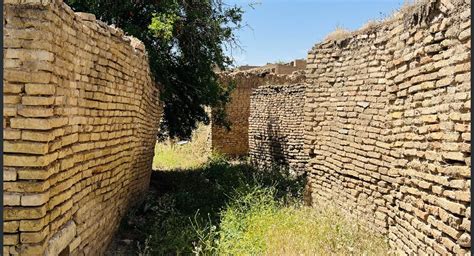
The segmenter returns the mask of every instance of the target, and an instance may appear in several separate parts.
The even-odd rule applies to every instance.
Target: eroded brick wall
[[[138,201],[148,186],[156,134],[161,110],[157,90],[151,79],[146,55],[143,44],[135,39],[124,36],[122,32],[96,20],[93,15],[75,13],[60,0],[32,1],[6,1],[4,5],[4,130],[4,255],[56,255],[62,251],[75,255],[102,255],[128,206]]]
[[[270,168],[277,165],[287,167],[300,174],[304,172],[307,159],[307,155],[303,152],[304,134],[303,120],[304,118],[304,112],[305,84],[294,84],[292,85],[269,85],[261,86],[253,90],[250,101],[249,134],[249,155],[252,162],[257,166],[264,168]]]
[[[397,159],[392,170],[399,175],[396,199],[397,214],[395,216],[396,224],[391,230],[391,240],[405,251],[417,253],[424,251],[429,253],[452,254],[464,254],[470,251],[470,223],[471,149],[470,145],[471,121],[471,76],[470,1],[457,1],[436,1],[428,11],[427,24],[420,24],[407,28],[395,27],[390,34],[403,43],[404,47],[393,39],[388,42],[389,51],[393,51],[392,59],[387,64],[387,79],[389,95],[389,104],[388,113],[391,132],[389,138],[391,153]]]
[[[313,201],[335,202],[344,210],[366,221],[371,227],[388,236],[392,247],[409,254],[466,254],[470,252],[470,183],[471,179],[470,116],[470,58],[470,1],[428,1],[403,12],[389,20],[353,33],[347,38],[336,41],[326,41],[316,45],[308,55],[306,100],[305,107],[305,149],[310,158],[307,168],[309,173]]]
[[[230,131],[218,125],[212,124],[211,135],[211,148],[216,151],[232,156],[243,156],[249,154],[249,143],[248,138],[250,107],[250,100],[252,89],[257,88],[262,85],[271,84],[290,84],[299,82],[304,80],[304,76],[300,75],[283,75],[275,74],[265,71],[257,70],[259,71],[242,71],[226,73],[221,73],[221,79],[223,83],[234,82],[235,88],[231,95],[231,100],[226,106],[226,113],[231,124]]]
[[[363,218],[380,232],[386,234],[388,230],[389,213],[393,211],[394,176],[389,171],[389,165],[393,158],[390,154],[387,142],[388,128],[386,119],[387,115],[388,92],[386,90],[385,68],[387,53],[384,43],[380,43],[381,39],[373,35],[363,34],[350,38],[342,48],[331,41],[317,45],[309,55],[309,61],[307,77],[310,84],[306,93],[306,132],[305,145],[311,158],[308,165],[309,176],[313,187],[313,201],[334,201],[355,212],[358,218]]]

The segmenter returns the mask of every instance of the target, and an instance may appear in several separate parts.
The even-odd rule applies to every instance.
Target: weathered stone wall
[[[122,32],[96,20],[93,15],[75,13],[60,0],[11,1],[4,2],[4,115],[3,119],[4,137],[4,255],[56,255],[63,251],[67,255],[102,255],[128,206],[137,201],[148,186],[156,134],[161,110],[157,89],[151,79],[146,55],[143,44],[135,39],[124,36]]]
[[[427,1],[401,13],[390,20],[353,33],[350,37],[336,41],[326,41],[315,46],[308,55],[306,102],[305,107],[305,150],[310,158],[307,168],[309,173],[313,201],[330,201],[339,204],[341,208],[366,221],[373,228],[388,235],[392,246],[403,252],[411,254],[465,254],[470,252],[470,182],[471,178],[470,117],[470,58],[470,1]]]
[[[232,156],[240,156],[247,155],[249,151],[248,133],[249,127],[250,105],[250,100],[252,89],[256,88],[262,85],[271,84],[290,84],[299,82],[304,80],[304,76],[300,75],[283,75],[273,74],[266,71],[256,70],[258,71],[241,71],[221,74],[221,79],[223,83],[227,83],[232,80],[235,84],[235,88],[231,94],[231,100],[226,106],[226,111],[228,118],[231,122],[231,126],[229,131],[223,127],[212,124],[211,135],[211,148],[216,151]]]
[[[261,86],[253,90],[250,101],[249,134],[248,140],[250,149],[249,154],[251,161],[257,166],[264,168],[268,168],[275,165],[288,167],[298,173],[304,173],[307,156],[303,151],[304,133],[303,121],[304,117],[304,111],[305,85],[301,84],[293,85],[271,85]]]

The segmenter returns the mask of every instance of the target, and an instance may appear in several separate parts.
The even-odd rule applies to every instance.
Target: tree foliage
[[[229,100],[229,95],[233,86],[220,84],[215,69],[226,70],[232,63],[232,58],[226,55],[225,48],[238,46],[234,31],[242,27],[242,17],[243,11],[240,7],[227,5],[221,0],[68,0],[66,1],[75,11],[88,12],[95,14],[98,19],[121,28],[128,34],[136,37],[144,42],[148,52],[150,65],[154,79],[161,91],[161,99],[164,104],[164,115],[161,124],[161,131],[165,131],[171,137],[188,138],[199,122],[210,123],[210,118],[205,110],[206,106],[213,108],[215,122],[222,125],[228,125],[224,112],[225,103]]]

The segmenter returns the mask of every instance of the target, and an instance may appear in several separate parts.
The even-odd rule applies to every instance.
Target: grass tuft
[[[351,32],[348,30],[344,28],[340,27],[336,27],[335,30],[327,35],[324,41],[336,41],[347,38],[351,35]]]

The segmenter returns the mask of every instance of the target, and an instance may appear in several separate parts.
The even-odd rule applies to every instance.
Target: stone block
[[[25,90],[28,95],[54,95],[56,91],[56,85],[52,84],[26,84],[25,86]]]
[[[33,96],[23,96],[22,99],[22,103],[23,105],[40,106],[49,106],[54,105],[55,101],[55,97],[51,97]]]
[[[47,153],[48,153],[48,144],[44,143],[24,142],[4,141],[4,152],[11,153],[27,153],[37,155],[43,155]]]
[[[47,207],[44,206],[40,207],[30,207],[26,208],[20,207],[5,207],[4,210],[4,221],[15,220],[34,219],[38,219],[46,215],[46,208]]]
[[[54,116],[54,113],[52,108],[45,108],[27,107],[23,107],[18,110],[18,115],[25,117],[50,117]]]
[[[20,196],[21,195],[17,194],[4,193],[3,198],[4,202],[4,206],[15,206],[20,205]]]
[[[41,193],[39,194],[22,195],[21,198],[21,205],[24,206],[39,206],[45,204],[49,199],[49,193]]]

